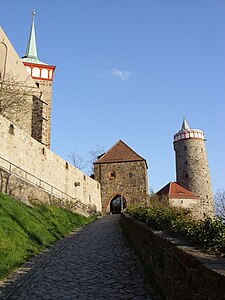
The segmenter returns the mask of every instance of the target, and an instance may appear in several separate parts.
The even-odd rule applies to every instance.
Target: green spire
[[[41,62],[38,57],[37,54],[36,40],[35,31],[34,21],[35,17],[35,12],[33,9],[32,16],[32,22],[29,39],[27,45],[26,51],[24,56],[22,57],[22,61],[25,62],[41,64],[46,64],[42,62]]]

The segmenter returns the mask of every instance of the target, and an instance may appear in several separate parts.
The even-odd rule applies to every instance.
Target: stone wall
[[[200,139],[192,138],[181,140],[174,142],[174,148],[176,155],[176,181],[181,185],[193,193],[199,196],[199,207],[198,205],[199,218],[203,218],[205,214],[210,216],[214,216],[214,207],[212,191],[209,169],[204,140]]]
[[[138,203],[145,202],[148,193],[147,172],[146,162],[144,161],[125,162],[113,163],[98,163],[94,164],[94,172],[95,178],[101,185],[102,202],[102,206],[103,212],[109,213],[110,209],[110,203],[113,198],[117,195],[121,195],[125,200],[125,205]]]
[[[52,81],[48,80],[40,80],[34,79],[39,88],[39,90],[41,94],[40,98],[36,97],[33,98],[32,124],[32,129],[31,136],[39,142],[46,146],[50,149],[50,138],[51,120],[52,86]]]
[[[0,26],[0,84],[9,82],[9,78],[14,79],[12,80],[17,81],[24,86],[28,86],[28,91],[33,93],[39,95],[37,87],[32,79],[26,70],[20,58],[17,54],[9,40]],[[32,104],[32,96],[26,97],[27,105],[31,109],[27,109],[26,116],[24,118],[24,114],[15,116],[14,117],[10,114],[10,118],[14,123],[25,131],[29,134],[31,134]],[[26,101],[23,102],[26,103]]]
[[[10,169],[15,174],[21,177],[27,178],[30,182],[36,185],[41,180],[43,186],[49,193],[54,186],[55,196],[61,197],[62,192],[67,195],[87,205],[91,204],[96,206],[97,211],[101,211],[101,203],[100,184],[58,156],[40,143],[39,143],[17,127],[1,116],[0,117],[0,141],[1,145],[0,150],[0,166],[6,170]]]
[[[129,216],[121,214],[121,225],[127,236],[142,258],[152,277],[165,299],[178,300],[214,300],[225,299],[225,294],[224,290],[225,284],[225,259],[220,259],[214,256],[205,254],[187,244],[188,243],[170,236],[160,231],[153,231],[144,223],[140,222]]]
[[[90,204],[86,205],[77,200],[67,196],[68,195],[63,195],[60,198],[54,195],[54,190],[50,191],[47,191],[40,186],[42,185],[36,185],[29,182],[24,178],[18,176],[4,169],[0,168],[0,192],[5,193],[14,197],[24,203],[30,206],[40,204],[45,204],[55,206],[66,209],[70,210],[75,213],[78,213],[83,215],[88,216],[92,215],[96,213],[96,206]]]

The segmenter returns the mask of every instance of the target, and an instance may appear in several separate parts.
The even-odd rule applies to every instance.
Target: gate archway
[[[120,195],[115,195],[117,196],[113,197],[110,203],[110,213],[114,214],[118,214],[122,212],[121,211],[125,208],[126,208],[126,201],[124,197]]]

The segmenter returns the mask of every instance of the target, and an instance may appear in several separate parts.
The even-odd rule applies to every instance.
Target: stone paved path
[[[36,257],[25,267],[26,273],[12,279],[8,286],[0,288],[0,299],[15,299],[19,300],[48,299],[100,299],[135,299],[139,300],[146,299],[156,299],[147,293],[144,281],[144,272],[137,258],[129,248],[121,232],[119,225],[119,215],[112,215],[100,219],[56,243],[55,245]]]

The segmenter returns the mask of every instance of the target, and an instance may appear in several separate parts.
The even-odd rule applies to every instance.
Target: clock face
[[[41,78],[49,79],[48,78],[48,70],[46,69],[42,69],[41,72]]]
[[[40,69],[36,67],[34,67],[32,71],[32,76],[35,77],[40,77]]]

